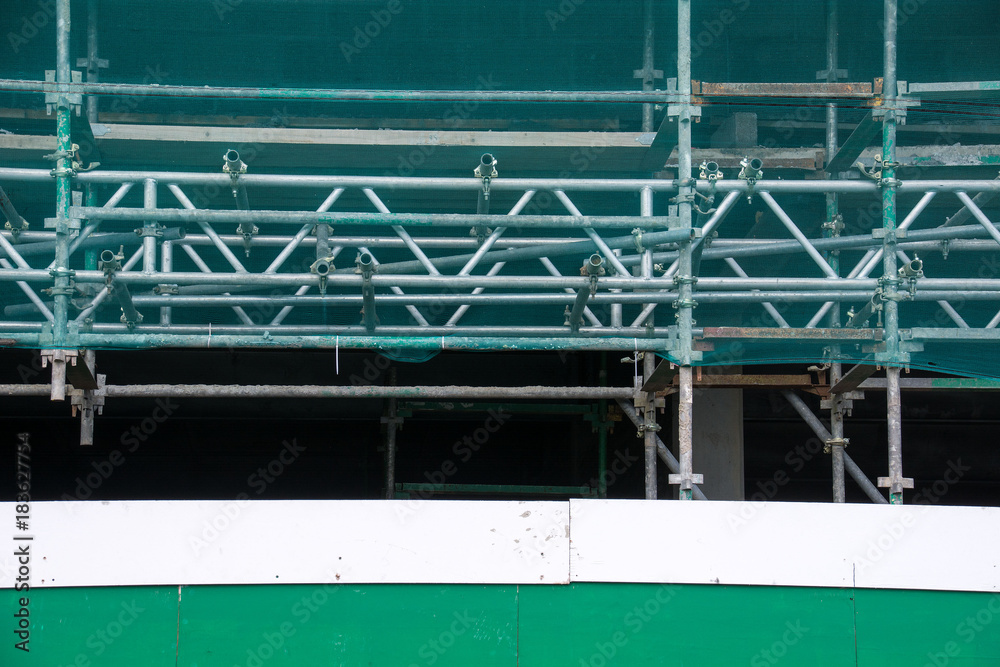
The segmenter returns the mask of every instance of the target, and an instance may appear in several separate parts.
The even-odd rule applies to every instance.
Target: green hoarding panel
[[[30,654],[14,648],[15,636],[0,652],[0,666],[99,667],[179,665],[186,667],[301,665],[439,666],[600,667],[613,664],[690,666],[857,665],[864,667],[926,667],[1000,665],[1000,594],[975,593],[785,587],[580,583],[567,586],[369,585],[196,586],[178,587],[123,587],[36,589],[30,592]],[[7,588],[0,596],[15,629],[20,595]]]
[[[16,621],[12,616],[20,611],[20,597],[27,597],[30,622],[29,653],[14,647],[15,635],[7,631],[0,653],[0,665],[14,667],[22,665],[36,667],[172,667],[176,665],[178,598],[178,587],[102,587],[98,588],[57,588],[33,589],[26,595],[6,588],[0,594],[5,619]],[[14,629],[14,623],[8,623],[3,630]]]
[[[844,667],[855,663],[852,592],[842,589],[810,588],[587,583],[552,587],[522,587],[520,595],[520,667],[600,667],[611,664],[630,665],[669,665],[673,667],[702,667],[744,665],[763,667],[777,664]]]
[[[516,666],[517,636],[517,586],[417,585],[348,586],[334,585],[238,586],[184,587],[181,607],[179,664],[188,667],[244,666],[249,667],[364,665],[399,667],[431,665],[465,667]]]
[[[978,667],[1000,665],[1000,594],[942,591],[860,590],[856,592],[859,667]]]

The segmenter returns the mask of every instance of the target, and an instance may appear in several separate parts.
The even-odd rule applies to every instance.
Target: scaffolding
[[[55,184],[55,214],[41,230],[29,228],[11,200],[0,191],[8,231],[0,233],[0,283],[22,295],[6,305],[0,331],[3,346],[40,350],[53,375],[48,384],[2,386],[0,395],[70,397],[83,416],[81,443],[92,441],[93,415],[108,398],[144,396],[251,397],[378,397],[387,399],[387,496],[410,489],[393,478],[398,399],[568,399],[600,402],[599,434],[606,436],[606,403],[615,401],[644,437],[646,499],[657,499],[657,459],[667,466],[681,499],[704,498],[693,465],[692,416],[696,386],[778,387],[833,454],[833,500],[845,502],[845,470],[875,503],[887,500],[845,451],[844,417],[878,366],[887,368],[888,475],[877,479],[894,505],[914,483],[902,473],[901,369],[941,367],[968,375],[999,376],[994,370],[949,363],[951,348],[978,350],[997,344],[1000,315],[969,321],[951,304],[968,302],[999,309],[1000,279],[976,271],[936,278],[917,253],[993,253],[1000,231],[982,209],[1000,190],[1000,180],[901,178],[896,128],[923,98],[996,89],[995,82],[923,83],[897,81],[897,0],[884,0],[884,72],[875,82],[847,82],[838,62],[838,0],[827,0],[826,68],[813,83],[714,83],[692,79],[691,0],[677,0],[677,76],[656,90],[653,2],[646,2],[641,91],[359,90],[110,83],[99,80],[97,2],[90,0],[86,78],[71,69],[69,0],[58,0],[56,69],[46,80],[0,80],[0,91],[40,94],[55,112],[57,144],[50,169],[0,167],[0,183]],[[254,173],[235,148],[224,152],[214,172],[103,169],[81,157],[77,115],[96,125],[102,96],[382,102],[557,103],[571,105],[642,104],[642,178],[506,177],[501,147],[468,165],[467,177],[274,173]],[[395,353],[533,350],[620,352],[628,355],[637,372],[633,387],[113,385],[95,371],[95,349],[205,348],[377,350]],[[826,109],[823,180],[767,179],[767,150],[747,148],[738,165],[692,146],[692,127],[705,108],[765,98],[791,98]],[[742,200],[761,202],[787,232],[776,238],[730,239],[717,234]],[[792,359],[824,364],[816,379],[742,375],[701,377],[700,366]],[[292,191],[323,200],[315,210],[253,210],[255,191]],[[880,225],[843,234],[842,197],[880,206]],[[678,397],[678,456],[658,436],[656,412],[674,392]],[[740,261],[777,255],[795,257],[794,270],[750,276]],[[934,198],[953,198],[957,212],[945,225],[920,228],[921,215]],[[839,143],[838,104],[869,109],[850,137]],[[790,208],[804,199],[822,201],[827,215],[817,231]],[[794,390],[817,392],[831,414],[828,429]],[[229,209],[212,208],[198,196],[207,189],[233,193]],[[917,305],[939,307],[951,322],[946,326],[913,314]],[[881,152],[870,165],[858,159],[881,130]],[[675,149],[678,163],[670,179],[659,173]],[[604,204],[592,215],[582,202],[596,194]],[[861,253],[855,265],[841,266],[841,251]],[[713,275],[701,266],[724,264],[734,275]],[[124,199],[141,191],[141,206],[122,206]],[[896,206],[899,198],[916,201],[907,211]],[[775,355],[775,345],[797,352]],[[114,193],[101,202],[99,187]]]

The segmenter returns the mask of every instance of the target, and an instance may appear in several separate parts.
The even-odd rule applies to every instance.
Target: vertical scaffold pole
[[[598,413],[596,423],[598,434],[598,498],[607,499],[607,454],[608,434],[611,423],[608,413],[608,405],[607,400],[598,400]],[[607,386],[607,353],[603,351],[600,355],[601,361],[601,368],[599,372],[599,382],[602,387]]]
[[[656,438],[656,394],[651,392],[644,397],[644,428],[643,432],[644,440],[645,468],[645,498],[650,501],[658,498]],[[642,188],[640,195],[641,216],[648,217],[653,215],[653,197],[651,188]],[[642,277],[648,279],[653,277],[653,262],[651,249],[646,249],[642,254],[640,269]],[[655,370],[656,360],[655,351],[648,350],[644,353],[643,378],[646,382]],[[652,329],[654,313],[650,313],[646,321],[646,328]]]
[[[884,105],[881,185],[883,221],[883,278],[886,354],[889,363],[898,362],[899,353],[898,318],[898,301],[895,297],[898,291],[899,281],[897,276],[896,237],[896,188],[898,184],[895,177],[896,136],[897,132],[895,110],[897,93],[896,60],[897,0],[885,0],[884,69],[883,89]]]
[[[68,335],[68,323],[69,295],[68,254],[70,239],[69,211],[72,204],[71,109],[68,86],[60,89],[56,111],[57,119],[57,151],[60,156],[56,162],[56,243],[54,269],[56,273],[54,293],[55,297],[53,341],[55,347],[64,346]],[[69,84],[71,80],[70,57],[70,0],[57,0],[57,60],[56,79],[58,84]]]
[[[402,418],[398,416],[397,405],[397,399],[391,397],[387,402],[386,414],[381,418],[381,422],[386,425],[385,476],[385,499],[390,500],[395,499],[395,490],[397,442],[397,431],[402,422]],[[396,385],[396,371],[393,367],[389,372],[389,385]]]
[[[655,428],[656,420],[656,397],[654,392],[648,392],[645,397],[643,417],[644,454],[645,468],[645,500],[658,500],[657,450],[656,445],[657,436]],[[656,367],[656,358],[654,352],[645,352],[644,358],[643,375],[644,380],[648,381]]]
[[[143,249],[143,273],[155,273],[157,266],[157,261],[156,231],[159,224],[155,221],[144,221],[143,230],[144,235],[142,239]],[[157,182],[153,179],[145,179],[144,184],[144,208],[153,209],[157,208]]]
[[[634,75],[642,79],[642,89],[648,92],[653,91],[655,86],[655,79],[662,76],[662,72],[657,72],[654,68],[654,50],[655,28],[653,14],[653,6],[654,0],[644,0],[643,51],[643,70],[637,70]],[[654,104],[647,103],[642,105],[642,133],[654,132]]]
[[[679,485],[679,499],[691,501],[693,494],[692,485],[703,483],[703,475],[693,475],[693,377],[691,365],[694,358],[692,341],[693,309],[696,305],[693,296],[694,281],[691,243],[686,243],[681,246],[677,272],[675,279],[678,285],[677,314],[678,336],[678,349],[676,353],[680,367],[679,378],[678,415],[679,473],[670,475],[668,482]],[[692,152],[691,59],[691,0],[678,0],[677,78],[678,150],[678,210],[680,227],[687,228],[692,225],[693,210]]]
[[[56,9],[56,81],[59,85],[56,102],[57,140],[54,175],[56,183],[56,242],[52,272],[54,279],[52,291],[54,299],[51,352],[43,354],[43,359],[51,359],[52,387],[51,400],[65,400],[66,369],[65,351],[69,346],[68,316],[72,291],[69,266],[69,253],[71,226],[69,213],[72,202],[72,154],[71,121],[72,105],[69,86],[71,82],[70,49],[70,35],[71,25],[69,0],[57,0]]]
[[[838,69],[839,52],[838,37],[838,0],[827,0],[827,41],[825,78],[828,83],[835,83],[840,77],[842,71]],[[826,107],[826,163],[829,164],[836,154],[838,147],[838,108],[836,103],[831,101]],[[826,193],[826,222],[823,226],[823,236],[828,237],[839,236],[843,226],[840,220],[838,195],[834,193]],[[839,274],[839,251],[827,253],[827,260]],[[831,314],[832,326],[839,327],[839,304],[835,304]],[[835,178],[836,174],[828,174],[828,178]]]
[[[656,393],[647,393],[642,404],[643,410],[644,467],[645,499],[650,500],[658,499],[658,482],[656,440]],[[653,36],[652,1],[646,0],[645,6],[643,70],[637,70],[635,74],[643,76],[643,90],[652,90],[653,52]],[[645,187],[640,190],[640,216],[650,218],[653,214],[653,193],[651,188]],[[646,249],[641,256],[640,273],[642,278],[649,279],[653,277],[653,266],[652,249]],[[654,350],[644,351],[644,359],[642,376],[644,381],[649,379],[655,369],[656,359]],[[653,121],[653,107],[647,104],[643,106],[643,116],[642,123],[643,131],[652,131]],[[644,322],[647,329],[651,330],[654,322],[652,311]]]
[[[397,400],[391,397],[388,401],[388,406],[386,416],[383,420],[386,424],[386,466],[385,470],[386,488],[386,499],[390,500],[395,497],[395,475],[396,459],[397,437],[397,425],[401,421],[397,416]]]
[[[173,241],[162,241],[161,248],[161,252],[160,267],[162,272],[166,274],[172,273],[173,261]],[[170,306],[165,306],[160,308],[160,324],[166,326],[172,325],[172,310]]]
[[[98,0],[88,0],[87,9],[88,13],[87,34],[87,46],[88,50],[86,59],[81,59],[87,66],[87,80],[90,84],[99,82],[99,69],[107,66],[107,61],[103,61],[99,58],[98,47],[99,43],[98,22]],[[96,123],[98,119],[98,113],[99,97],[95,95],[88,95],[87,100],[87,118],[90,123]],[[79,60],[77,66],[81,66]]]
[[[896,143],[898,96],[896,61],[897,33],[897,0],[884,0],[884,67],[883,90],[884,105],[882,169],[881,178],[883,221],[883,267],[882,286],[884,305],[884,323],[885,353],[881,357],[887,368],[887,411],[889,478],[879,478],[879,486],[889,487],[890,504],[903,504],[903,488],[912,488],[914,481],[902,477],[901,404],[899,385],[900,366],[908,360],[908,355],[901,350],[898,313],[900,280],[897,274],[896,237],[896,189],[899,183],[896,177]]]
[[[87,81],[95,83],[99,82],[99,68],[107,66],[107,61],[103,61],[99,58],[98,47],[99,32],[98,27],[97,0],[88,0],[88,23],[87,27],[88,45],[87,57],[84,61],[87,67]],[[87,100],[87,117],[92,126],[98,122],[98,112],[99,98],[95,95],[88,95]],[[86,248],[84,252],[85,256],[85,270],[96,270],[98,250],[94,248]],[[97,206],[97,184],[88,184],[85,188],[85,200],[88,207]]]
[[[844,410],[841,395],[831,395],[829,399],[832,440],[827,446],[831,455],[833,498],[834,502],[842,503],[846,501],[844,458]],[[838,0],[827,0],[827,42],[825,80],[831,83],[836,82],[842,73],[838,68],[839,52],[838,47]],[[830,102],[826,109],[826,164],[830,163],[838,150],[838,109],[836,103]],[[827,193],[826,198],[826,220],[823,226],[823,236],[830,238],[839,236],[843,226],[839,212],[839,202],[837,193]],[[832,345],[831,350],[832,361],[830,371],[831,387],[843,377],[839,345]],[[830,311],[830,327],[837,328],[841,327],[840,303],[834,303]],[[840,275],[839,251],[825,252],[825,258],[835,272]],[[836,174],[828,174],[829,179],[835,178]]]

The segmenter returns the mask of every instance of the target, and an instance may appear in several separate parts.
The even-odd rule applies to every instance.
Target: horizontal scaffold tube
[[[803,252],[803,246],[797,240],[765,240],[741,245],[739,239],[725,239],[726,243],[717,246],[719,240],[713,241],[712,246],[703,250],[702,260],[713,260],[729,258],[756,257],[784,254],[795,254]],[[981,225],[968,225],[957,227],[908,230],[898,245],[900,249],[919,247],[918,244],[965,239],[979,239],[987,236],[987,232]],[[839,237],[810,239],[810,243],[819,251],[831,251],[858,248],[882,247],[883,240],[874,238],[869,234]],[[654,261],[663,262],[675,260],[680,255],[674,252],[654,253]],[[621,259],[625,266],[639,264],[640,258],[636,256],[628,256]],[[983,245],[980,250],[999,249],[995,242],[991,241],[991,245]]]
[[[514,335],[480,336],[455,336],[435,335],[423,337],[418,334],[403,336],[333,335],[249,336],[245,334],[217,335],[212,333],[190,334],[157,334],[81,333],[76,338],[79,347],[98,349],[140,349],[184,347],[201,349],[222,348],[295,349],[359,349],[402,354],[412,350],[443,351],[501,350],[508,351],[634,351],[638,339],[645,350],[670,351],[677,340],[672,338],[598,337],[534,337]],[[2,343],[8,347],[42,348],[51,347],[50,337],[37,333],[3,332]],[[261,327],[260,332],[266,333],[267,328]]]
[[[663,103],[670,99],[666,92],[658,91],[510,91],[488,90],[407,90],[359,89],[281,88],[166,85],[95,82],[58,83],[35,80],[0,79],[0,91],[39,93],[64,93],[118,96],[138,96],[200,98],[217,98],[239,100],[311,100],[409,102],[504,102],[615,103]]]
[[[980,226],[969,225],[958,228],[958,233],[930,234],[935,230],[917,230],[909,233],[914,236],[897,244],[899,249],[925,252],[932,251],[939,252],[946,247],[948,252],[974,252],[995,251],[999,248],[994,240],[983,238],[988,233]],[[704,252],[703,259],[718,259],[781,254],[794,254],[803,251],[799,242],[780,239],[744,239],[724,238],[712,240],[711,248]],[[363,236],[337,235],[329,237],[329,243],[346,247],[406,248],[405,242],[397,236]],[[492,245],[498,249],[566,245],[590,240],[577,238],[537,237],[499,239]],[[860,235],[835,239],[813,239],[816,249],[860,249],[881,246],[882,240]],[[15,246],[21,255],[45,254],[52,251],[52,246],[41,247],[41,243],[50,242],[56,237],[55,232],[21,232],[20,244]],[[480,246],[475,238],[435,237],[421,236],[419,240],[420,247],[426,249],[475,250]],[[127,233],[93,234],[83,241],[79,247],[99,247],[103,245],[141,245],[141,236]],[[291,239],[289,235],[258,235],[253,238],[254,247],[286,247]],[[187,234],[182,237],[185,245],[198,246],[214,245],[214,241],[205,234]],[[225,245],[242,247],[244,240],[242,236],[221,234],[217,236]],[[677,251],[654,253],[654,260],[659,262],[676,259]],[[173,235],[184,232],[182,228],[169,228],[164,230],[163,240],[174,240]],[[641,257],[635,255],[626,255],[618,259],[625,265],[636,265]],[[316,243],[316,237],[306,237],[299,242],[299,247],[313,247]],[[0,231],[9,241],[13,240],[10,232]],[[823,242],[829,240],[843,242],[829,245]],[[920,240],[928,237],[937,237],[931,240]],[[614,239],[604,239],[609,245]],[[657,241],[658,246],[669,244]]]
[[[239,179],[248,186],[273,186],[323,188],[373,188],[455,190],[480,191],[483,185],[478,178],[328,175],[246,174]],[[655,192],[672,192],[678,189],[680,181],[663,179],[567,178],[502,178],[491,181],[491,191],[561,190],[572,191],[637,192],[647,188]],[[151,179],[165,184],[230,186],[231,178],[223,173],[98,170],[76,174],[73,179],[80,184],[120,184]],[[752,187],[756,191],[767,191],[773,194],[792,193],[825,193],[858,194],[879,192],[877,184],[866,180],[760,180]],[[947,192],[1000,192],[1000,180],[916,180],[902,182],[897,189],[904,193]],[[51,182],[50,169],[0,168],[0,181]],[[695,181],[694,187],[701,192],[748,192],[751,188],[747,181],[734,179],[710,182],[706,180]]]
[[[148,295],[133,296],[136,307],[196,307],[213,308],[239,306],[244,307],[333,307],[362,304],[362,296],[349,294],[305,295],[288,294],[284,295]],[[552,293],[548,294],[381,294],[377,296],[378,305],[387,307],[461,305],[480,306],[503,305],[571,305],[577,297],[570,293]],[[869,295],[863,292],[816,292],[802,293],[753,291],[749,292],[698,292],[697,297],[700,304],[778,303],[824,303],[830,301],[859,303],[868,299]],[[588,303],[594,305],[669,303],[676,299],[676,291],[631,293],[602,293],[589,298]],[[1000,301],[1000,293],[989,291],[922,290],[912,297],[913,302],[954,301]],[[31,303],[5,306],[3,312],[8,317],[38,315],[38,307]],[[4,323],[0,328],[9,327],[12,323]],[[448,333],[454,333],[453,327]]]
[[[138,234],[125,232],[91,235],[80,242],[78,248],[113,247],[124,245],[138,245],[142,243],[142,238]],[[27,243],[20,243],[14,247],[21,256],[30,256],[50,254],[54,253],[56,246],[56,240]],[[162,234],[158,237],[158,241],[173,241],[185,239],[185,230],[181,228],[168,228],[161,230]],[[7,257],[7,252],[0,248],[0,257]]]
[[[631,399],[635,389],[623,387],[560,387],[538,386],[505,387],[497,386],[411,386],[345,385],[339,386],[317,385],[202,385],[149,384],[145,385],[109,385],[104,388],[105,396],[129,398],[184,397],[217,398],[386,398],[413,399],[502,399],[506,400],[561,399],[571,400],[590,399]],[[49,395],[50,385],[16,385],[0,385],[0,395],[12,396]]]
[[[484,326],[380,325],[378,339],[411,337],[428,340],[427,345],[441,344],[441,336],[450,341],[463,337],[471,339],[498,338],[522,339],[527,338],[558,339],[572,343],[576,340],[599,340],[603,337],[624,337],[632,341],[634,346],[637,340],[666,339],[674,334],[668,327],[655,328],[651,331],[644,327],[626,327],[610,329],[603,327],[582,327],[574,337],[567,326]],[[148,324],[130,331],[124,324],[93,323],[87,333],[112,336],[134,332],[152,336],[163,334],[168,336],[212,334],[212,344],[224,335],[267,338],[280,335],[284,341],[294,340],[295,336],[321,336],[330,338],[336,347],[336,337],[373,337],[362,325],[284,324],[275,325],[265,324]],[[0,341],[9,335],[42,332],[47,324],[40,321],[32,323],[5,323],[0,332]],[[671,339],[666,350],[676,342]]]
[[[633,388],[599,387],[558,387],[536,386],[509,387],[487,386],[403,386],[351,385],[337,386],[315,385],[184,385],[150,384],[146,385],[109,385],[104,388],[105,396],[126,398],[163,397],[238,398],[388,398],[411,399],[502,399],[506,400],[563,399],[569,400],[592,399],[631,399],[634,392]],[[50,385],[0,385],[0,395],[15,396],[49,395]]]
[[[478,258],[481,263],[509,262],[577,254],[584,255],[598,250],[597,241],[590,239],[574,239],[567,243],[543,244],[529,247],[487,251]],[[645,233],[642,237],[644,243],[655,244],[680,243],[693,240],[699,231],[689,228]],[[422,270],[422,263],[416,260],[381,264],[378,268],[379,274],[395,274]],[[437,269],[463,267],[475,254],[431,258]],[[627,236],[602,239],[605,245],[612,249],[622,249],[635,246],[635,236]],[[341,273],[352,271],[345,268]],[[652,220],[647,217],[643,221]]]
[[[242,222],[280,224],[378,225],[382,226],[405,225],[412,227],[449,227],[475,225],[538,228],[606,228],[642,226],[646,228],[665,227],[673,220],[668,217],[614,216],[487,215],[465,214],[370,213],[360,212],[257,211],[227,210],[117,208],[109,209],[98,207],[71,207],[71,215],[92,220],[149,220],[175,222],[238,223]]]
[[[405,242],[397,236],[379,236],[331,235],[328,240],[330,244],[347,247],[406,248]],[[463,249],[474,250],[480,246],[476,238],[438,237],[420,236],[418,241],[421,248]],[[578,242],[583,238],[540,237],[499,239],[492,245],[497,248],[508,248],[531,247],[543,244],[555,245]],[[102,239],[110,245],[119,237],[123,240],[127,237],[132,245],[141,245],[141,237],[135,234],[127,233],[96,233],[87,238],[79,247],[86,247],[93,238],[93,245],[99,245]],[[254,247],[286,247],[293,237],[289,235],[254,235],[253,240]],[[28,247],[30,242],[35,243],[53,241],[56,237],[55,232],[21,232],[17,249]],[[215,245],[209,236],[199,233],[189,233],[182,237],[185,245]],[[234,234],[217,234],[223,243],[230,246],[242,246],[244,242],[243,236]],[[314,247],[317,241],[316,237],[306,237],[298,242],[298,247]],[[12,234],[8,231],[0,231],[1,235],[12,241]],[[173,229],[184,233],[182,228],[163,229],[165,234]],[[164,240],[175,240],[167,236]]]
[[[287,294],[262,296],[254,295],[141,295],[132,297],[136,306],[147,307],[226,307],[235,306],[252,307],[285,306],[316,307],[361,304],[361,295],[328,294],[324,296]],[[571,293],[543,294],[381,294],[377,296],[378,304],[386,306],[425,305],[523,305],[536,304],[571,305],[579,296]],[[700,303],[780,302],[819,303],[830,301],[858,302],[870,298],[865,292],[820,292],[799,294],[784,292],[698,292],[697,297]],[[600,305],[617,304],[670,303],[676,299],[676,292],[637,293],[603,293],[589,297],[587,303]],[[920,291],[913,297],[914,301],[961,300],[1000,301],[1000,294],[987,291],[936,290],[932,291]],[[11,308],[35,309],[32,304],[5,307],[6,314],[20,313]]]
[[[988,234],[983,227],[976,225],[910,231],[906,241],[897,244],[900,250],[924,252],[943,250],[945,242],[948,252],[989,252],[998,250],[995,240],[982,238]],[[801,243],[780,239],[715,239],[703,255],[704,260],[802,253]],[[590,239],[545,237],[498,239],[493,246],[499,249],[545,248],[543,256],[550,257],[588,251],[596,246]],[[404,241],[396,236],[338,236],[330,236],[329,243],[345,247],[406,248]],[[21,243],[14,246],[23,257],[53,253],[55,232],[27,232],[20,235]],[[812,239],[817,250],[862,249],[881,246],[883,241],[862,235],[848,237]],[[81,248],[140,245],[142,240],[137,234],[125,233],[93,234],[80,243]],[[479,246],[475,238],[419,237],[419,246],[426,249],[474,250]],[[214,245],[213,240],[204,234],[185,234],[182,228],[166,228],[160,241],[182,239],[185,245],[200,246]],[[254,247],[286,247],[291,236],[259,235],[253,239]],[[435,265],[444,268],[473,256],[469,254],[433,258]],[[382,271],[395,273],[409,266],[419,268],[417,261],[381,264]],[[664,241],[654,232],[643,235],[643,241],[650,245],[662,246],[677,242],[673,240]],[[226,246],[242,247],[245,241],[241,235],[218,235]],[[633,237],[625,237],[626,244],[615,238],[604,239],[609,247],[626,249],[634,243]],[[679,255],[676,251],[654,253],[653,258],[656,262],[674,261]],[[618,258],[626,266],[639,264],[640,256],[629,254]],[[313,247],[316,243],[315,237],[308,237],[299,242],[299,247]],[[577,245],[567,253],[556,247]],[[0,232],[7,240],[12,240],[10,232]],[[7,256],[4,250],[0,249],[0,256]],[[516,261],[516,256],[505,261]]]
[[[750,292],[695,292],[699,304],[722,303],[820,303],[835,301],[858,303],[869,300],[872,296],[862,291],[828,291],[799,293],[787,292],[752,291]],[[921,302],[946,300],[1000,301],[1000,294],[989,290],[933,290],[919,289],[915,295],[907,297],[907,301]],[[644,295],[639,294],[629,299],[628,303],[639,302]],[[595,299],[598,304],[611,299],[602,296]],[[662,301],[657,299],[649,299],[647,294],[647,301]]]
[[[370,280],[377,287],[421,287],[431,289],[472,289],[479,286],[509,289],[576,289],[590,285],[590,279],[582,277],[522,276],[480,276],[380,275],[376,273]],[[116,274],[119,280],[132,284],[157,284],[166,282],[177,285],[234,285],[246,287],[270,287],[311,285],[318,286],[320,276],[308,274],[210,273],[192,272],[148,273],[137,271],[124,271]],[[650,279],[614,276],[598,278],[600,288],[650,290],[671,289],[675,283],[669,278]],[[8,269],[0,271],[0,282],[8,281],[50,282],[52,278],[46,269]],[[326,275],[327,287],[360,287],[364,280],[359,274],[337,274]],[[74,271],[75,282],[103,282],[105,278],[103,272],[88,270]],[[857,289],[865,289],[876,282],[869,280]]]
[[[508,289],[577,289],[590,285],[590,279],[585,277],[525,276],[375,275],[370,279],[376,287],[415,287],[433,289],[470,289],[481,286]],[[136,271],[124,271],[116,274],[117,279],[129,284],[158,284],[166,282],[177,285],[236,285],[246,287],[268,287],[318,285],[319,277],[313,274],[205,273],[197,272],[149,273]],[[742,291],[755,290],[820,292],[832,290],[859,291],[874,290],[879,282],[875,279],[795,278],[761,278],[705,277],[698,280],[698,289],[724,291]],[[1000,291],[1000,279],[924,278],[919,283],[919,290],[947,290]],[[615,276],[598,278],[598,289],[657,290],[675,289],[673,278],[647,278]],[[51,282],[50,272],[43,269],[0,269],[0,282],[24,281],[29,282]],[[337,273],[325,277],[328,287],[360,287],[363,281],[362,276]],[[73,271],[73,278],[78,283],[105,281],[103,272],[88,270]]]

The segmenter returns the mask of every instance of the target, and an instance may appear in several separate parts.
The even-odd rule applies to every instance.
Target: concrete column
[[[744,500],[743,389],[700,389],[696,387],[693,405],[693,442],[694,468],[704,475],[704,482],[701,487],[706,496],[713,500]],[[741,373],[739,367],[702,368],[704,374]],[[673,450],[677,454],[678,443],[676,423],[673,430]],[[676,415],[677,397],[675,393],[673,400]]]

